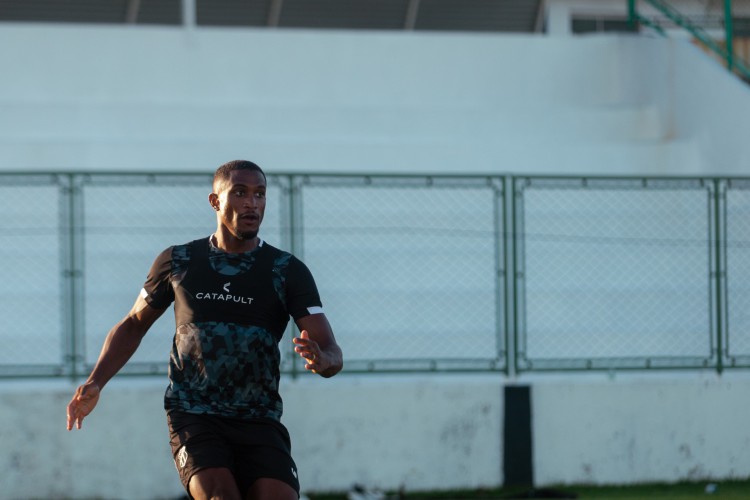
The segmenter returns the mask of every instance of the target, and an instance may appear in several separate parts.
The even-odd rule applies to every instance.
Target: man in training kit
[[[193,499],[258,499],[282,500],[299,498],[299,485],[288,432],[280,421],[283,406],[278,391],[280,375],[280,352],[278,347],[291,315],[301,333],[294,340],[296,352],[306,361],[305,369],[328,378],[342,370],[343,357],[323,310],[315,282],[307,267],[292,255],[271,246],[258,237],[266,203],[266,176],[253,162],[237,160],[224,164],[215,172],[209,203],[217,213],[217,231],[209,237],[168,248],[157,257],[131,312],[110,330],[97,362],[86,382],[78,388],[67,408],[67,429],[80,428],[83,420],[94,408],[105,385],[127,362],[151,326],[174,301],[176,328],[169,364],[169,383],[164,398],[173,456],[183,485]]]

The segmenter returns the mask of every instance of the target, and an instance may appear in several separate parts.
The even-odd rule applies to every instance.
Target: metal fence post
[[[74,380],[82,376],[82,367],[85,356],[85,347],[82,316],[83,309],[81,284],[83,260],[82,253],[83,244],[82,223],[82,191],[80,187],[80,177],[74,174],[66,174],[61,176],[65,181],[62,187],[61,227],[63,243],[63,273],[64,277],[63,294],[63,314],[66,319],[64,349],[65,355],[63,370],[67,371],[70,377]]]
[[[290,175],[288,178],[288,212],[287,210],[289,231],[288,230],[290,252],[301,259],[304,258],[303,254],[304,248],[302,240],[302,205],[301,194],[302,190],[301,185],[302,179],[298,176]],[[299,362],[298,358],[295,354],[293,343],[290,342],[291,375],[294,380],[300,375]],[[292,334],[294,334],[295,325],[291,325]]]
[[[734,71],[734,61],[733,38],[732,0],[725,0],[724,4],[725,10],[725,26],[726,48],[726,55],[727,67],[730,71]]]
[[[724,329],[726,308],[725,304],[726,268],[726,259],[724,253],[726,249],[726,183],[719,179],[714,179],[714,232],[713,236],[714,240],[715,266],[716,271],[715,288],[715,295],[716,333],[716,343],[717,354],[716,369],[720,375],[724,369]]]

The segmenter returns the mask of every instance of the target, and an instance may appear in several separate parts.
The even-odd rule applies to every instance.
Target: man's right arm
[[[149,305],[143,297],[139,296],[130,312],[118,323],[111,329],[107,336],[97,362],[86,382],[79,387],[69,404],[67,410],[67,427],[70,431],[74,425],[80,430],[83,419],[93,410],[97,403],[100,391],[106,384],[126,363],[135,352],[143,337],[156,320],[162,315],[165,309],[158,309]]]

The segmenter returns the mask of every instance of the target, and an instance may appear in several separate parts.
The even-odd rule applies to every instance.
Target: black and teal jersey
[[[152,307],[165,310],[173,301],[176,325],[169,365],[169,385],[165,394],[165,409],[243,418],[268,418],[279,420],[283,410],[281,397],[278,393],[280,354],[278,346],[290,317],[296,319],[322,311],[318,291],[310,271],[299,259],[262,241],[255,250],[240,254],[229,254],[213,247],[208,238],[169,248],[157,256],[141,294]]]

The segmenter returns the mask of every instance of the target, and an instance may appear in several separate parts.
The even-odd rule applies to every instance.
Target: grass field
[[[543,488],[537,490],[523,489],[499,489],[493,490],[409,493],[387,492],[381,496],[382,500],[461,500],[484,499],[557,498],[572,498],[584,500],[649,500],[656,499],[679,500],[750,500],[750,480],[746,481],[727,481],[668,484],[656,484],[632,486],[595,487],[591,486],[574,486]],[[358,497],[344,494],[308,494],[309,500],[350,500]],[[358,498],[375,500],[379,496],[373,495],[369,496],[363,495]]]

